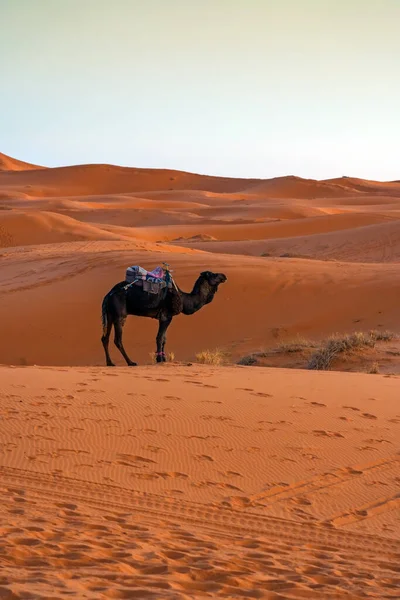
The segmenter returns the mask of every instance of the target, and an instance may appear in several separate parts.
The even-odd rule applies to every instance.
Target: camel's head
[[[218,286],[222,283],[226,282],[227,281],[227,277],[222,273],[216,273],[209,271],[205,271],[200,274],[200,276],[203,281],[207,281],[207,282],[214,291],[217,291]]]
[[[200,272],[200,275],[194,285],[192,292],[188,295],[184,295],[184,302],[183,313],[188,315],[198,311],[201,307],[212,302],[215,294],[218,290],[218,286],[228,280],[227,277],[221,273],[216,273],[209,271]]]

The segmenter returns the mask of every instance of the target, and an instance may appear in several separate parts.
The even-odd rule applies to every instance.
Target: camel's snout
[[[216,280],[216,284],[221,284],[227,281],[227,278],[225,274],[221,273],[217,273],[215,279]]]

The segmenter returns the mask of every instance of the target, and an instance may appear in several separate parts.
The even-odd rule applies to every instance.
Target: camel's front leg
[[[166,339],[166,332],[173,318],[168,316],[169,317],[159,318],[159,327],[156,339],[157,346],[156,355],[156,359],[157,363],[166,362],[166,356],[164,351],[165,347]]]

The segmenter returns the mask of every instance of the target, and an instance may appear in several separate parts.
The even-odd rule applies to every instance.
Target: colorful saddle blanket
[[[148,271],[142,267],[138,266],[130,266],[126,271],[126,281],[131,282],[140,280],[145,281],[152,281],[159,282],[165,279],[165,273],[163,268],[159,266],[152,271]]]
[[[166,274],[163,268],[159,266],[152,271],[148,271],[142,267],[138,266],[130,266],[126,271],[126,281],[131,285],[140,285],[145,292],[157,294],[166,287],[171,287],[169,276],[167,280]]]

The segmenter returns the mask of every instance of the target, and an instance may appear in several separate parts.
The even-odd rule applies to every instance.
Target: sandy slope
[[[196,597],[301,598],[398,598],[399,520],[399,457],[396,450],[400,420],[397,379],[354,374],[288,372],[268,369],[167,366],[112,371],[101,368],[2,368],[0,374],[1,405],[1,527],[0,556],[5,558],[0,576],[1,597],[27,598],[27,592],[55,598],[192,598]]]
[[[29,171],[39,169],[43,169],[46,168],[15,159],[0,152],[0,171]]]
[[[38,244],[61,243],[71,241],[100,239],[119,240],[121,236],[101,230],[88,224],[77,221],[67,216],[57,214],[43,211],[26,211],[11,210],[0,212],[0,247],[8,247]]]
[[[308,235],[297,235],[290,237],[276,237],[268,239],[237,241],[216,241],[183,239],[176,242],[177,244],[210,252],[254,256],[286,256],[324,260],[336,260],[350,262],[372,262],[376,263],[395,262],[400,261],[400,221],[387,220],[382,223],[361,226],[361,220],[357,219],[357,228],[349,226],[347,228]],[[296,229],[300,234],[304,229],[304,222]],[[318,225],[315,219],[311,221],[314,227]],[[352,223],[349,218],[348,223]]]
[[[236,359],[250,351],[301,333],[310,337],[328,335],[333,331],[346,331],[363,328],[396,329],[398,322],[398,301],[399,277],[397,265],[335,263],[286,259],[269,259],[201,253],[174,252],[175,248],[153,245],[151,250],[139,250],[136,242],[76,242],[4,249],[1,254],[0,285],[0,313],[8,315],[0,323],[0,363],[70,365],[104,364],[101,342],[101,298],[116,282],[123,280],[127,264],[142,264],[150,269],[166,259],[175,270],[177,283],[188,292],[203,269],[225,272],[229,282],[221,287],[213,302],[194,315],[176,317],[169,331],[167,349],[173,351],[179,360],[193,359],[196,353],[207,348],[224,347]],[[150,319],[129,317],[126,326],[126,349],[140,363],[149,362],[149,353],[154,351],[157,323]],[[122,358],[113,346],[112,353],[122,365]],[[25,335],[28,323],[30,336]]]

